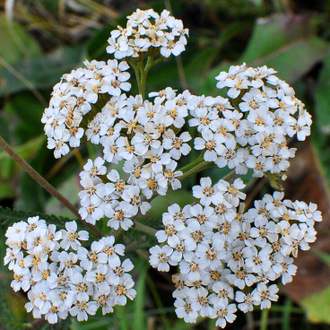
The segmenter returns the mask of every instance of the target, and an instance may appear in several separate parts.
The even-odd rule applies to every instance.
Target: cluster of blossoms
[[[131,77],[129,73],[125,72],[129,67],[126,62],[119,62],[116,60],[108,60],[107,63],[94,60],[90,62],[84,61],[85,67],[74,70],[69,74],[63,75],[60,82],[54,86],[51,100],[48,108],[46,108],[41,121],[45,124],[44,130],[48,138],[48,149],[54,149],[54,158],[58,158],[68,153],[71,147],[79,147],[81,139],[84,134],[84,116],[90,113],[94,106],[98,101],[102,102],[102,96],[105,95],[119,96],[122,90],[129,91],[132,85],[126,81]],[[89,115],[93,116],[93,112]]]
[[[192,95],[187,91],[178,95],[170,87],[165,90],[158,93],[151,93],[156,97],[153,103],[147,100],[143,101],[140,95],[127,97],[123,94],[115,100],[111,99],[89,124],[89,128],[86,132],[87,137],[95,144],[100,143],[103,148],[104,157],[98,157],[95,161],[89,160],[80,174],[83,189],[79,194],[82,206],[80,213],[83,219],[93,224],[105,216],[109,218],[108,225],[115,229],[122,228],[126,230],[134,224],[129,218],[136,216],[139,211],[144,215],[150,208],[150,204],[142,200],[148,200],[157,194],[165,196],[170,186],[174,190],[181,188],[181,183],[178,178],[183,173],[176,170],[180,158],[189,154],[191,149],[188,143],[191,139],[189,132],[175,133],[185,125],[185,119],[188,115],[187,101]],[[123,161],[123,170],[127,175],[127,181],[120,178],[119,173],[113,169],[108,172],[104,162],[115,164]]]
[[[115,59],[132,58],[138,58],[146,52],[159,49],[161,56],[167,58],[172,55],[177,56],[183,52],[187,43],[188,29],[184,29],[182,21],[170,16],[170,11],[164,10],[160,15],[151,9],[145,11],[137,9],[132,15],[127,17],[128,19],[127,24],[125,28],[118,26],[118,30],[111,31],[111,36],[108,40],[109,45],[107,48],[107,52],[114,55]]]
[[[179,267],[180,272],[172,276],[177,290],[173,292],[177,316],[190,323],[195,323],[198,316],[216,319],[216,326],[225,327],[227,322],[232,323],[236,317],[237,307],[244,312],[252,311],[254,306],[270,309],[271,301],[277,301],[278,288],[276,284],[269,285],[269,282],[280,278],[283,284],[290,283],[298,268],[292,263],[298,254],[298,249],[309,250],[309,243],[316,241],[314,223],[322,220],[321,214],[316,205],[297,201],[283,200],[284,193],[276,192],[272,195],[265,195],[262,200],[255,201],[255,206],[244,213],[244,202],[246,195],[240,191],[245,186],[241,179],[237,179],[231,184],[223,180],[213,185],[210,178],[201,178],[201,186],[193,186],[193,194],[200,202],[194,205],[186,205],[182,210],[176,203],[170,206],[162,219],[165,229],[157,231],[156,236],[161,245],[150,248],[150,264],[160,271],[169,271],[170,265]]]
[[[310,134],[311,117],[288,84],[275,76],[275,71],[266,67],[254,68],[243,65],[230,67],[229,72],[222,72],[216,77],[218,89],[228,88],[228,98],[192,95],[188,90],[178,93],[170,87],[149,94],[149,99],[144,99],[146,75],[153,65],[173,55],[177,56],[185,49],[188,33],[181,21],[174,18],[165,9],[160,15],[152,10],[138,10],[128,17],[127,25],[111,32],[107,52],[116,58],[106,62],[84,61],[85,67],[64,75],[54,89],[50,103],[42,118],[49,148],[54,150],[55,159],[64,156],[73,148],[79,147],[82,139],[101,147],[103,152],[101,157],[87,161],[80,175],[82,189],[79,193],[81,218],[92,225],[101,220],[114,230],[127,230],[151,209],[150,199],[158,195],[165,196],[169,189],[180,189],[182,180],[214,164],[221,168],[228,167],[240,175],[252,171],[254,177],[271,176],[283,178],[296,149],[288,147],[287,140],[295,136],[302,141]],[[216,326],[224,327],[235,320],[237,309],[247,312],[260,305],[261,309],[270,307],[277,298],[278,286],[269,282],[280,278],[283,284],[289,283],[298,268],[292,263],[298,254],[298,249],[306,250],[316,238],[314,223],[323,219],[316,205],[283,200],[285,194],[277,192],[255,202],[255,208],[245,210],[245,194],[241,191],[245,186],[240,178],[231,183],[221,180],[213,186],[210,178],[202,178],[200,186],[193,187],[193,196],[200,202],[180,208],[176,203],[170,206],[162,218],[165,229],[157,232],[156,236],[160,244],[151,248],[150,264],[160,271],[169,271],[171,266],[178,267],[180,272],[172,276],[176,289],[174,293],[177,316],[188,322],[195,322],[198,316],[216,319]],[[129,258],[122,262],[119,257],[124,255],[124,245],[114,245],[114,236],[106,237],[92,243],[89,251],[79,243],[88,239],[88,233],[84,231],[77,232],[76,222],[66,222],[66,230],[56,231],[55,225],[46,225],[45,221],[36,217],[13,225],[6,233],[8,247],[5,262],[14,273],[13,287],[15,291],[22,289],[29,292],[26,307],[37,319],[43,315],[52,324],[71,315],[82,321],[101,307],[103,314],[112,312],[115,305],[126,305],[126,300],[135,298],[134,282],[128,272],[134,268]],[[129,63],[135,71],[140,95],[125,95],[130,89]],[[190,164],[180,168],[179,163],[193,148],[202,154]],[[106,163],[120,165],[126,177],[121,179],[120,173]]]
[[[134,224],[131,220],[125,220],[137,215],[139,207],[142,214],[146,213],[151,205],[141,202],[143,197],[150,199],[154,194],[165,195],[170,184],[173,190],[181,188],[179,178],[182,172],[176,170],[180,158],[189,154],[192,149],[188,143],[192,138],[188,132],[178,133],[187,122],[192,127],[196,126],[201,135],[194,139],[194,149],[203,151],[204,161],[213,162],[221,168],[227,166],[231,169],[235,168],[236,173],[245,174],[250,167],[253,171],[253,176],[260,177],[266,172],[273,173],[284,173],[289,165],[288,158],[293,157],[295,149],[287,147],[286,139],[296,133],[301,141],[309,134],[310,116],[302,107],[301,102],[293,101],[294,105],[286,113],[279,95],[285,95],[284,88],[275,90],[263,85],[263,90],[267,91],[269,100],[260,101],[260,111],[255,104],[254,109],[245,109],[246,101],[239,104],[243,112],[236,111],[227,98],[198,96],[193,95],[187,90],[177,95],[175,90],[168,88],[159,92],[150,93],[149,97],[154,97],[154,101],[143,100],[141,95],[127,97],[125,94],[111,98],[89,124],[86,133],[88,140],[95,144],[102,144],[104,157],[97,160],[101,167],[99,175],[107,175],[108,183],[103,183],[101,178],[95,174],[96,167],[90,159],[85,169],[90,169],[93,173],[86,171],[81,172],[81,185],[85,188],[80,194],[82,207],[81,214],[86,221],[93,223],[105,216],[111,219],[108,224],[114,229],[118,229],[118,224],[127,222],[121,227],[126,230]],[[115,164],[124,160],[123,171],[128,174],[127,182],[121,179],[117,171],[113,170],[107,174],[104,161]],[[254,72],[254,77],[270,74],[269,81],[275,81],[272,70],[264,67],[259,69],[250,68],[245,71]],[[297,120],[288,113],[296,113],[299,106],[299,121],[301,125],[297,125]],[[302,126],[303,118],[309,118],[308,125]],[[287,85],[277,78],[277,85]],[[289,96],[283,96],[287,106]],[[247,115],[246,119],[242,119],[244,111]],[[256,81],[251,81],[250,85],[256,85]],[[275,112],[270,111],[270,105],[274,108]],[[268,118],[267,122],[258,115]],[[260,95],[265,94],[258,89]],[[293,91],[288,86],[286,90]],[[250,94],[250,90],[243,97]],[[301,131],[295,130],[299,126]]]
[[[227,87],[229,99],[219,97],[215,99],[210,97],[201,98],[201,104],[191,114],[194,118],[189,120],[189,126],[196,126],[201,135],[195,139],[195,150],[205,150],[204,159],[215,163],[220,168],[227,167],[235,170],[237,174],[246,174],[249,169],[253,169],[253,177],[261,177],[266,173],[284,173],[290,165],[288,160],[294,157],[296,149],[287,147],[287,139],[297,135],[297,139],[303,141],[310,133],[310,127],[312,122],[310,114],[304,108],[304,104],[295,97],[294,90],[285,82],[274,75],[275,71],[264,66],[260,68],[251,68],[244,64],[240,66],[231,66],[228,73],[223,71],[215,78],[219,81],[216,86],[220,89]]]
[[[56,323],[59,319],[66,319],[68,315],[77,316],[78,321],[87,320],[88,315],[95,315],[96,311],[101,307],[103,315],[112,312],[115,305],[126,305],[127,298],[134,299],[136,292],[133,288],[134,284],[131,275],[127,273],[133,269],[133,264],[128,258],[121,263],[120,256],[124,256],[124,245],[120,244],[114,245],[115,240],[113,236],[105,237],[92,243],[90,251],[81,246],[81,241],[88,241],[89,235],[87,231],[77,231],[76,221],[66,222],[65,229],[57,231],[54,224],[47,225],[45,221],[36,217],[27,218],[27,222],[21,221],[8,228],[6,234],[8,246],[4,262],[14,273],[14,279],[11,284],[14,291],[28,291],[29,302],[25,305],[28,312],[32,311],[34,319],[44,316],[49,323]]]

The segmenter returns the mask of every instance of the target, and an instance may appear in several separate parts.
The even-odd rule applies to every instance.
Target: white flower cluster
[[[266,67],[254,68],[243,65],[230,67],[229,72],[222,72],[216,77],[218,89],[228,88],[227,97],[195,96],[187,90],[179,94],[170,87],[149,94],[149,100],[145,100],[142,95],[128,96],[122,92],[130,91],[128,63],[116,61],[126,59],[135,69],[139,90],[144,93],[146,75],[152,65],[173,55],[177,56],[184,50],[187,43],[188,30],[165,9],[160,15],[151,10],[138,10],[128,17],[127,27],[112,31],[108,43],[107,52],[116,58],[107,62],[85,61],[85,66],[63,76],[60,83],[55,85],[51,101],[42,118],[48,140],[48,148],[53,149],[56,159],[68,153],[71,147],[79,147],[84,134],[88,141],[103,148],[103,155],[93,160],[89,159],[79,176],[83,189],[79,194],[81,205],[79,212],[83,220],[94,225],[100,219],[107,218],[107,225],[115,230],[128,230],[134,223],[134,218],[147,213],[150,208],[150,199],[157,195],[165,196],[170,186],[174,190],[181,188],[180,178],[192,170],[204,168],[211,162],[222,168],[235,169],[236,174],[246,174],[250,168],[255,178],[272,174],[283,175],[289,166],[289,159],[294,157],[295,149],[288,147],[287,140],[295,135],[299,141],[310,135],[311,117],[288,84],[275,76],[275,70]],[[187,205],[181,210],[177,204],[171,205],[162,218],[165,229],[157,232],[158,245],[151,248],[150,264],[160,271],[169,271],[170,266],[179,266],[180,272],[172,277],[177,289],[173,292],[177,315],[187,322],[195,322],[198,316],[216,319],[216,326],[224,327],[235,320],[237,309],[247,312],[260,305],[261,309],[270,307],[277,298],[278,287],[268,282],[281,278],[283,284],[291,282],[297,268],[293,263],[299,248],[305,251],[316,238],[313,222],[323,220],[316,205],[283,200],[284,194],[277,192],[255,202],[255,207],[245,212],[245,194],[241,191],[245,186],[240,178],[231,183],[221,180],[213,186],[210,178],[202,178],[200,185],[193,187],[193,196],[199,200],[197,204]],[[113,235],[93,242],[90,250],[81,247],[80,240],[88,240],[87,232],[77,230],[76,222],[67,222],[66,230],[56,231],[55,225],[49,225],[35,217],[11,226],[6,233],[8,246],[5,262],[15,272],[14,289],[28,291],[29,302],[25,307],[36,317],[43,315],[51,324],[70,314],[84,321],[101,306],[103,314],[112,312],[115,305],[124,305],[126,300],[135,298],[134,282],[128,272],[134,267],[129,259],[121,262],[119,256],[124,256],[124,245],[114,245]],[[177,171],[180,159],[191,152],[192,146],[202,154],[198,161]],[[106,163],[122,165],[126,178],[121,178],[117,170],[107,168]]]
[[[124,28],[118,26],[118,30],[111,31],[111,36],[108,40],[109,45],[107,48],[107,52],[114,55],[116,59],[130,58],[137,58],[152,49],[159,49],[161,55],[166,58],[170,57],[172,55],[177,56],[185,50],[185,46],[187,43],[188,29],[184,29],[182,21],[170,16],[170,11],[164,10],[160,15],[151,9],[143,11],[145,10],[136,9],[138,10],[128,17],[127,26]]]
[[[125,72],[129,67],[126,62],[119,62],[116,60],[108,60],[108,62],[99,62],[94,60],[90,62],[86,60],[84,63],[86,67],[71,71],[71,73],[63,75],[60,82],[54,86],[51,100],[48,108],[46,108],[41,121],[45,124],[44,129],[48,139],[48,149],[54,149],[54,158],[59,158],[69,152],[69,147],[80,147],[80,141],[84,134],[84,129],[81,124],[85,116],[92,110],[92,106],[99,100],[101,94],[115,96],[119,96],[122,90],[129,91],[132,85],[126,81],[131,77],[129,73]]]
[[[77,316],[78,321],[87,320],[88,315],[95,315],[98,308],[102,308],[102,315],[113,312],[114,305],[126,305],[127,298],[134,299],[136,292],[133,288],[134,284],[131,275],[127,273],[133,269],[133,264],[128,258],[121,263],[120,256],[124,256],[124,245],[120,244],[114,245],[115,240],[113,236],[105,237],[98,241],[94,241],[89,250],[81,246],[81,241],[87,241],[89,236],[87,231],[77,231],[77,225],[75,221],[65,223],[66,230],[56,231],[56,226],[52,224],[47,225],[45,221],[36,217],[27,218],[27,222],[21,221],[8,228],[6,234],[8,246],[4,262],[14,273],[14,279],[11,284],[14,291],[22,290],[28,292],[29,301],[25,306],[28,312],[32,311],[34,319],[44,316],[49,323],[58,323],[58,318],[65,319],[68,315]]]
[[[275,71],[264,66],[260,68],[251,68],[244,64],[240,66],[231,66],[228,73],[223,71],[215,78],[219,81],[216,88],[227,87],[229,99],[217,98],[205,97],[201,105],[190,114],[195,118],[189,121],[189,126],[196,126],[201,135],[195,139],[195,150],[205,150],[204,157],[205,161],[213,161],[221,168],[228,166],[231,169],[235,168],[237,174],[245,174],[248,169],[253,169],[255,177],[262,177],[266,171],[272,174],[285,172],[289,166],[289,159],[294,157],[296,148],[288,148],[287,139],[296,135],[299,141],[305,140],[306,136],[310,135],[310,127],[312,122],[310,114],[304,108],[304,104],[295,97],[294,90],[285,82],[274,75]],[[222,105],[214,106],[214,102]]]
[[[150,248],[150,264],[160,271],[168,272],[171,266],[179,266],[180,273],[173,275],[173,280],[177,289],[173,292],[177,316],[190,323],[195,323],[198,316],[216,319],[216,326],[224,327],[235,320],[237,307],[244,312],[252,311],[254,306],[270,309],[271,301],[277,301],[278,286],[270,283],[280,277],[283,284],[290,283],[298,268],[292,263],[298,254],[298,249],[307,250],[310,243],[316,241],[314,223],[321,221],[322,217],[315,204],[296,201],[283,200],[284,193],[276,192],[272,196],[267,194],[263,199],[255,202],[255,207],[244,212],[245,193],[239,191],[246,186],[241,179],[237,179],[231,184],[223,180],[212,186],[211,178],[201,178],[201,185],[193,187],[193,194],[200,202],[194,205],[187,205],[181,210],[177,203],[170,206],[162,219],[165,229],[157,231],[156,236],[161,245]]]
[[[130,219],[140,211],[144,215],[150,208],[150,204],[141,200],[152,198],[155,194],[166,195],[169,185],[174,190],[181,188],[181,183],[178,178],[183,173],[176,170],[180,158],[189,154],[191,148],[188,143],[192,138],[188,132],[177,133],[185,124],[185,119],[188,115],[188,106],[195,98],[187,91],[177,95],[170,87],[165,90],[157,93],[151,93],[152,96],[156,96],[153,103],[147,100],[143,101],[140,95],[127,98],[124,94],[109,101],[90,123],[85,135],[94,143],[100,143],[103,147],[104,156],[97,158],[94,162],[89,159],[80,175],[83,189],[79,194],[82,207],[79,212],[84,220],[93,224],[105,216],[109,218],[108,225],[115,229],[121,228],[126,230],[134,224]],[[121,179],[118,172],[113,169],[108,173],[104,161],[115,164],[123,160],[123,170],[128,176],[127,181]]]

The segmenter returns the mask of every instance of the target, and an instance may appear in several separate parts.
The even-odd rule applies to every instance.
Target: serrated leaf
[[[53,224],[57,225],[62,228],[64,228],[65,223],[68,221],[72,221],[71,219],[60,216],[50,215],[38,212],[34,212],[18,210],[14,210],[0,206],[0,219],[1,225],[5,226],[9,226],[16,222],[25,221],[30,217],[38,216],[42,219],[43,219],[49,224]]]

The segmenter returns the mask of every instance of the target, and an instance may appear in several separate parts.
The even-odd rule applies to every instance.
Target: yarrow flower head
[[[8,228],[6,234],[8,247],[4,261],[14,273],[14,279],[11,284],[14,291],[22,290],[28,293],[29,302],[25,306],[28,312],[32,312],[35,319],[43,316],[50,324],[57,323],[59,319],[66,319],[68,315],[76,316],[78,321],[88,320],[88,315],[94,315],[100,307],[103,314],[112,313],[114,305],[125,305],[127,298],[134,299],[136,292],[133,288],[134,282],[128,272],[133,269],[133,265],[129,259],[121,261],[120,256],[124,256],[124,247],[120,244],[115,245],[114,236],[105,237],[92,243],[90,250],[81,247],[81,241],[88,241],[88,233],[84,231],[77,231],[77,225],[75,221],[65,223],[66,230],[56,231],[54,224],[46,225],[44,220],[34,217],[16,224]],[[66,252],[71,247],[71,252]]]
[[[128,17],[127,24],[125,28],[118,26],[118,29],[111,32],[111,36],[108,40],[109,45],[107,48],[107,52],[114,55],[115,59],[132,58],[136,58],[140,57],[145,53],[151,53],[158,50],[163,57],[167,58],[172,55],[177,56],[184,50],[187,43],[188,29],[184,29],[182,21],[170,16],[170,11],[164,10],[160,15],[151,9],[147,10],[143,10],[137,9],[137,11]]]
[[[84,61],[85,68],[81,68],[71,71],[71,73],[63,75],[60,82],[54,86],[51,100],[48,108],[46,108],[41,121],[45,124],[44,129],[48,139],[48,149],[54,149],[54,158],[59,158],[67,154],[71,147],[79,147],[81,140],[87,127],[95,132],[97,128],[89,125],[84,118],[89,113],[95,111],[93,105],[99,102],[104,103],[105,95],[116,97],[120,96],[122,90],[129,91],[131,86],[127,81],[130,77],[129,73],[125,72],[129,67],[126,62],[119,62],[115,59],[107,62],[100,62],[93,60],[92,62]]]
[[[276,192],[272,195],[265,195],[263,199],[255,202],[255,207],[243,213],[245,196],[241,191],[245,186],[239,178],[232,184],[222,180],[212,186],[211,178],[202,178],[200,186],[193,187],[193,193],[199,202],[195,205],[186,205],[182,211],[176,203],[169,207],[169,213],[163,213],[163,222],[165,229],[157,231],[156,236],[162,247],[156,245],[150,249],[150,264],[160,271],[168,272],[171,266],[177,266],[181,272],[172,276],[177,289],[173,293],[177,316],[189,323],[195,323],[198,316],[214,318],[217,326],[224,328],[227,322],[232,323],[236,318],[235,314],[238,309],[247,312],[260,305],[261,309],[270,308],[272,301],[277,301],[278,285],[269,283],[280,278],[283,284],[290,283],[298,268],[293,263],[298,254],[298,249],[307,250],[310,243],[316,241],[314,223],[321,220],[319,211],[314,208],[315,203],[308,206],[305,202],[283,200],[284,194]],[[308,221],[311,210],[313,221]],[[175,208],[175,215],[182,214],[179,218],[172,213]],[[233,196],[239,197],[236,201]]]
[[[106,62],[85,61],[84,66],[64,75],[54,87],[50,102],[42,117],[49,149],[54,149],[54,158],[59,158],[69,153],[70,149],[80,147],[82,141],[96,145],[99,153],[95,159],[88,159],[79,175],[82,189],[78,194],[80,201],[79,216],[96,232],[111,227],[111,234],[88,245],[89,233],[79,229],[75,221],[67,221],[64,229],[59,229],[36,216],[14,224],[6,232],[8,246],[4,262],[14,272],[13,289],[26,291],[29,301],[25,307],[36,318],[44,317],[50,324],[73,315],[79,321],[85,321],[100,308],[103,314],[111,313],[116,305],[122,306],[135,297],[134,281],[129,273],[134,266],[130,259],[124,259],[125,245],[115,243],[114,232],[125,235],[131,227],[156,236],[159,244],[150,248],[150,265],[159,271],[168,272],[175,266],[178,272],[172,276],[175,287],[173,294],[176,315],[188,323],[195,323],[199,316],[214,319],[215,325],[222,328],[235,320],[237,311],[250,312],[256,307],[270,308],[272,302],[278,300],[278,286],[274,281],[279,280],[284,284],[290,283],[297,270],[294,262],[299,250],[309,250],[309,244],[316,240],[315,223],[323,220],[316,204],[284,199],[284,192],[268,193],[248,209],[245,203],[248,185],[238,176],[233,180],[220,179],[215,184],[209,176],[202,176],[198,185],[190,187],[195,202],[181,207],[174,202],[161,216],[163,228],[157,231],[138,221],[147,217],[154,197],[167,195],[170,190],[181,190],[183,180],[212,166],[234,170],[228,177],[251,173],[255,178],[268,177],[274,187],[284,178],[297,149],[288,147],[288,139],[294,137],[303,142],[310,133],[311,117],[288,84],[276,76],[276,71],[265,66],[256,68],[245,65],[231,66],[228,72],[220,72],[216,79],[218,89],[227,88],[227,97],[196,95],[187,90],[181,93],[169,87],[145,95],[147,75],[153,65],[183,52],[187,43],[188,30],[165,9],[160,15],[153,10],[137,10],[127,18],[127,24],[111,32],[108,41],[107,53],[114,57]],[[134,69],[139,94],[130,96],[130,68]]]

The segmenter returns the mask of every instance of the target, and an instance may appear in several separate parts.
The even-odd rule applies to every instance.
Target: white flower
[[[257,287],[254,291],[254,296],[257,303],[260,304],[260,308],[263,309],[267,308],[268,310],[271,306],[271,301],[277,301],[278,299],[278,295],[276,294],[279,290],[279,289],[276,284],[270,285],[268,288],[267,285],[263,283],[259,283]]]
[[[172,216],[168,213],[164,213],[162,219],[162,221],[165,226],[165,230],[159,230],[155,235],[160,243],[167,241],[168,245],[173,248],[180,242],[180,239],[177,234],[185,228],[185,226],[182,220],[174,220]]]
[[[191,150],[191,148],[186,142],[190,141],[191,137],[189,133],[185,132],[181,133],[179,137],[176,137],[175,133],[170,129],[166,132],[166,136],[163,140],[163,145],[164,149],[169,150],[171,150],[169,152],[171,156],[174,160],[178,160],[181,158],[181,154],[185,156],[189,154]]]
[[[131,204],[125,201],[121,201],[113,210],[112,208],[106,209],[105,214],[106,216],[110,218],[108,222],[107,223],[108,226],[116,230],[120,227],[124,230],[128,230],[133,224],[133,222],[130,218],[133,216],[133,212]]]
[[[198,316],[198,315],[197,311],[192,308],[192,302],[189,298],[189,297],[185,300],[181,299],[182,298],[177,298],[174,304],[175,308],[176,307],[175,311],[178,317],[180,318],[184,318],[184,321],[188,323],[195,323]]]
[[[235,295],[235,300],[241,304],[238,304],[238,308],[245,313],[253,311],[253,307],[255,300],[255,298],[253,294],[251,293],[246,294],[240,291],[237,291]]]
[[[194,186],[193,189],[193,196],[200,199],[200,203],[205,206],[207,206],[211,203],[212,199],[212,197],[215,193],[215,191],[212,185],[212,182],[210,177],[205,177],[207,178],[201,178],[200,182],[201,186]]]
[[[67,222],[65,225],[66,230],[62,230],[62,240],[60,244],[63,249],[67,250],[71,247],[72,249],[77,250],[81,245],[80,240],[83,241],[87,241],[89,237],[89,236],[88,232],[84,230],[77,232],[77,225],[75,221],[70,221],[72,222]]]
[[[170,247],[166,245],[162,246],[164,247],[156,246],[155,246],[149,249],[150,255],[149,262],[152,267],[156,268],[160,271],[167,272],[169,271],[169,259],[173,251],[174,250]]]
[[[120,277],[119,282],[115,287],[114,290],[116,295],[115,298],[115,304],[122,306],[126,305],[127,300],[126,296],[127,297],[131,300],[135,299],[136,294],[136,290],[134,288],[133,290],[134,282],[129,274],[125,274],[123,277]]]
[[[235,304],[226,304],[223,300],[219,300],[218,302],[214,304],[215,318],[217,318],[215,325],[221,327],[221,328],[225,328],[227,322],[231,323],[235,320],[237,316],[234,314],[237,310],[237,309]]]
[[[69,313],[73,316],[77,316],[77,320],[80,321],[87,321],[88,319],[88,314],[91,315],[95,315],[97,310],[97,303],[94,301],[90,301],[87,299],[77,299],[76,303],[74,305],[69,311]]]

